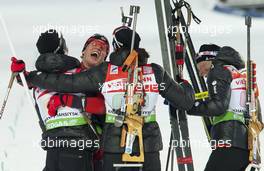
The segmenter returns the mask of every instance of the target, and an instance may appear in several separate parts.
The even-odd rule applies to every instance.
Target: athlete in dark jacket
[[[205,116],[213,117],[213,125],[210,131],[210,135],[212,139],[212,147],[213,151],[210,157],[205,170],[208,171],[226,171],[245,170],[248,164],[248,160],[247,131],[245,123],[244,113],[246,112],[245,104],[246,96],[246,81],[245,72],[241,71],[245,66],[244,62],[237,51],[230,47],[219,47],[216,45],[211,44],[207,45],[202,45],[196,59],[197,63],[197,66],[201,76],[206,76],[209,94],[209,100],[204,102],[196,102],[192,109],[188,113],[192,115]]]
[[[85,93],[90,92],[104,92],[107,87],[107,82],[115,81],[122,77],[112,75],[125,74],[120,69],[130,52],[130,46],[128,42],[131,42],[129,38],[132,34],[131,30],[125,28],[120,30],[116,35],[124,33],[128,39],[122,40],[122,36],[118,36],[114,39],[117,40],[122,41],[122,46],[118,47],[110,56],[110,62],[106,62],[85,72],[73,75],[52,74],[36,72],[37,71],[31,72],[27,78],[28,81],[37,86],[60,92]],[[143,68],[144,76],[149,76],[149,81],[157,84],[157,91],[152,89],[147,93],[151,94],[150,97],[156,96],[155,94],[159,93],[163,97],[167,99],[172,105],[179,109],[187,110],[192,107],[194,100],[194,94],[191,85],[185,82],[179,84],[174,81],[162,67],[156,64],[147,64],[148,54],[145,50],[138,47],[140,39],[138,34],[136,34],[135,45],[134,47],[139,55],[139,66]],[[149,117],[147,122],[145,116],[145,123],[143,127],[143,131],[145,156],[144,169],[145,171],[149,170],[153,171],[161,169],[159,157],[159,151],[162,150],[162,143],[160,131],[158,124],[155,119],[155,117]],[[124,152],[124,148],[120,148],[121,131],[121,127],[115,127],[111,120],[111,114],[116,113],[109,109],[106,112],[106,124],[103,133],[104,135],[103,142],[105,154],[104,155],[104,170],[113,170],[113,163],[121,163],[121,156],[120,154]],[[145,113],[155,113],[156,98],[149,98],[149,103],[152,103],[153,108],[150,112],[146,109]],[[108,91],[104,94],[106,101],[110,98],[106,97],[113,92]],[[136,143],[133,147],[133,152],[138,152],[138,146]]]
[[[43,131],[41,145],[47,151],[46,164],[44,171],[71,171],[75,170],[84,171],[90,170],[101,171],[102,165],[99,160],[103,160],[100,153],[93,153],[100,147],[98,137],[99,131],[96,131],[98,124],[95,125],[94,114],[104,114],[105,112],[104,100],[102,95],[94,93],[84,94],[64,94],[37,87],[34,87],[33,92],[41,127]],[[86,42],[82,51],[82,63],[80,63],[78,59],[65,55],[67,54],[67,46],[61,34],[51,29],[46,32],[41,34],[37,42],[37,47],[40,55],[36,63],[36,69],[49,72],[72,74],[78,73],[101,63],[107,56],[109,49],[109,44],[106,38],[102,35],[96,34],[90,37]],[[12,69],[17,65],[18,69],[22,61],[14,60],[13,58]],[[88,105],[84,106],[87,113],[83,114],[82,99],[86,101]],[[85,116],[88,113],[92,115],[91,120],[93,121],[88,123]],[[26,68],[23,69],[15,72],[23,71]],[[94,55],[98,56],[95,58],[92,56]],[[96,156],[97,160],[92,156]]]

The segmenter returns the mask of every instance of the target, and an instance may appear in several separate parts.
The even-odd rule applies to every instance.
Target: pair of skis
[[[163,64],[166,71],[178,82],[182,79],[183,73],[183,64],[186,63],[186,68],[190,77],[197,99],[203,100],[203,99],[207,98],[207,87],[203,78],[198,76],[198,70],[196,66],[195,57],[196,53],[188,30],[192,19],[198,24],[201,22],[193,13],[189,4],[183,0],[162,0],[164,1],[155,0],[156,11],[159,30]],[[173,106],[169,105],[170,120],[172,133],[171,131],[170,145],[167,158],[166,171],[168,171],[169,165],[169,159],[171,158],[170,168],[173,171],[175,160],[177,162],[179,171],[193,171],[194,167],[192,158],[191,145],[189,137],[188,125],[186,111],[175,109]],[[212,126],[210,118],[203,117],[203,121],[208,140],[210,140],[209,132]],[[187,11],[187,22],[186,22],[182,12],[182,7],[185,7]],[[174,158],[174,152],[176,152],[176,160]]]

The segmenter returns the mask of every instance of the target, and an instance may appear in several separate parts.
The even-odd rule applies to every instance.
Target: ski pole
[[[0,115],[0,119],[1,119],[4,112],[5,106],[6,106],[9,95],[14,81],[16,76],[19,74],[17,73],[12,73],[11,77],[10,78],[6,94],[1,108]]]
[[[169,146],[167,154],[166,166],[165,171],[168,171],[169,165],[169,161],[171,154],[172,146],[173,136],[171,131],[170,140]]]
[[[23,86],[28,98],[28,99],[32,105],[29,105],[32,107],[32,111],[36,111],[34,101],[33,103],[32,95],[31,97],[27,82],[26,81],[25,77],[23,72],[20,72],[19,75],[22,81]],[[13,56],[17,56],[16,55],[13,44],[10,38],[6,25],[5,21],[1,14],[0,15],[0,19],[5,33],[9,44],[9,46],[11,50]]]
[[[25,92],[26,92],[28,99],[32,105],[31,105],[33,109],[33,111],[36,111],[34,102],[33,101],[32,97],[30,93],[29,89],[25,76],[23,72],[20,72],[19,75],[21,78]]]
[[[250,47],[250,32],[251,22],[251,18],[250,16],[246,16],[245,19],[245,24],[247,27],[247,101],[246,105],[247,107],[247,111],[245,116],[247,121],[247,123],[250,118],[250,114],[251,94],[252,87],[251,82],[251,64]]]

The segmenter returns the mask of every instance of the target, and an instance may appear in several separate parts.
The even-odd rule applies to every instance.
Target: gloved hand
[[[58,108],[64,106],[66,106],[79,109],[82,110],[84,109],[86,112],[94,114],[105,114],[106,111],[105,106],[104,99],[102,95],[93,97],[86,97],[85,102],[85,106],[83,107],[82,104],[82,97],[70,94],[55,94],[57,95],[53,95],[50,99],[47,106],[48,110],[48,114],[51,116],[56,116]]]
[[[11,66],[11,71],[14,72],[21,72],[25,70],[25,64],[23,60],[19,60],[14,57],[12,57],[11,60],[12,61]]]
[[[53,95],[50,99],[47,106],[48,110],[48,114],[51,116],[56,116],[58,108],[61,107],[66,106],[79,109],[82,110],[82,104],[81,97],[75,95],[67,94],[55,94],[57,95]]]
[[[50,99],[47,106],[48,110],[48,114],[51,116],[55,116],[57,113],[57,109],[62,106],[62,103],[59,95],[53,95]]]

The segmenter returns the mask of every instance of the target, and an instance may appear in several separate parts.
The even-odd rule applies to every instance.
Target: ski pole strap
[[[112,114],[108,114],[110,113],[106,114],[105,122],[108,123],[115,123],[116,117],[119,115]],[[144,116],[144,123],[156,122],[154,121],[156,121],[156,115],[154,114],[150,114],[152,115]]]
[[[133,67],[134,64],[138,57],[138,53],[134,50],[132,50],[132,51],[129,55],[124,62],[122,66],[122,70],[123,72],[127,72],[129,68]]]
[[[175,11],[179,10],[183,7],[185,7],[187,11],[188,21],[187,20],[187,25],[188,27],[191,23],[191,18],[198,24],[202,23],[201,22],[201,20],[195,15],[191,9],[191,8],[190,4],[184,1],[185,0],[181,0],[178,2],[173,2],[174,6],[174,9],[172,9],[172,13],[175,13]]]
[[[195,15],[193,12],[194,11],[191,11],[192,17],[194,21],[198,24],[202,23],[201,22],[201,20],[196,16]]]
[[[187,26],[190,26],[191,22],[191,19],[192,17],[194,21],[198,24],[202,23],[201,22],[201,20],[196,16],[195,15],[191,9],[191,8],[190,4],[184,1],[184,5],[187,10],[188,14]]]
[[[208,91],[203,92],[197,93],[195,95],[195,100],[199,100],[208,98],[209,96]]]

